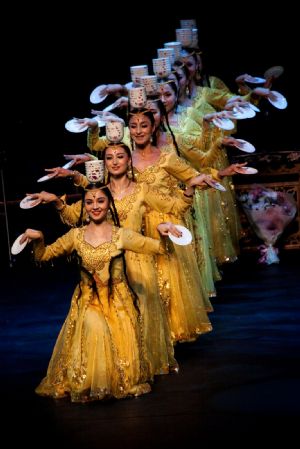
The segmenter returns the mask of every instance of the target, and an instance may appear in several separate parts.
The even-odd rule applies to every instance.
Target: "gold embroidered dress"
[[[227,262],[232,262],[236,260],[239,253],[239,240],[241,233],[241,228],[239,215],[237,209],[234,187],[231,177],[226,177],[222,179],[222,183],[226,189],[225,193],[211,189],[195,194],[194,207],[198,213],[198,217],[202,213],[207,224],[207,235],[212,252],[212,257],[220,264]],[[182,148],[188,148],[190,138],[184,137],[186,133],[186,123],[190,117],[197,121],[197,125],[201,125],[203,115],[207,113],[210,107],[214,113],[214,110],[208,103],[209,98],[200,97],[199,101],[194,103],[199,107],[187,108],[186,113],[182,112],[179,124],[178,129],[171,127],[181,147]],[[201,161],[202,170],[214,168],[217,171],[221,170],[230,165],[227,154],[226,148],[220,144],[220,139],[223,133],[222,131],[216,131],[213,126],[213,134],[216,138],[206,139],[206,145],[211,146],[207,158],[203,157]],[[204,90],[209,92],[211,88],[200,88]],[[212,88],[210,95],[213,96],[214,91]],[[223,98],[221,94],[217,99]],[[194,166],[192,159],[190,163]],[[202,135],[201,130],[198,134]]]
[[[173,342],[194,340],[198,335],[212,330],[211,324],[207,315],[207,311],[211,311],[212,307],[206,293],[203,288],[193,246],[189,245],[184,246],[174,245],[169,239],[165,239],[166,254],[157,256],[157,264],[159,283],[162,300],[167,308]],[[137,182],[144,182],[159,189],[162,193],[175,195],[178,190],[178,180],[185,182],[199,173],[188,164],[172,152],[161,154],[160,158],[152,165],[141,172],[134,166],[134,175]],[[184,219],[172,215],[152,210],[145,215],[145,235],[157,238],[157,225],[167,220],[178,224],[185,225]]]
[[[73,229],[50,245],[45,247],[43,240],[35,241],[34,250],[36,260],[45,261],[76,251],[82,261],[82,266],[91,276],[82,271],[80,283],[76,288],[71,301],[71,307],[57,339],[46,375],[36,390],[39,395],[57,398],[69,395],[72,401],[81,401],[98,400],[108,397],[122,398],[131,395],[137,395],[150,391],[149,385],[139,382],[143,375],[143,350],[138,311],[134,305],[134,298],[125,279],[121,254],[122,250],[127,250],[155,254],[161,251],[160,242],[143,236],[129,229],[113,227],[111,240],[95,247],[85,241],[84,235],[86,227]],[[92,288],[92,278],[96,280],[96,290]],[[109,286],[109,277],[111,277],[111,290]]]
[[[199,113],[191,107],[187,108],[179,107],[179,113],[177,116],[178,122],[177,126],[172,125],[172,130],[175,136],[182,157],[188,161],[195,169],[209,172],[217,179],[217,170],[213,169],[216,160],[219,156],[220,151],[220,139],[222,134],[215,126],[212,130],[209,128],[204,131],[202,127],[191,118],[192,115],[196,114],[199,120]],[[194,196],[193,206],[194,212],[193,216],[187,214],[186,219],[187,225],[194,235],[195,248],[198,264],[202,279],[202,283],[209,297],[216,295],[215,286],[214,282],[221,279],[213,251],[213,247],[211,231],[208,215],[208,207],[203,201],[210,191],[213,193],[214,189],[210,189],[202,190],[196,189]],[[206,171],[205,167],[209,167]]]
[[[143,320],[143,334],[145,346],[145,357],[149,364],[148,378],[152,378],[156,374],[164,374],[177,367],[174,357],[174,353],[166,311],[160,299],[156,265],[156,259],[151,255],[136,253],[132,251],[125,252],[127,274],[130,284],[139,298],[140,309]],[[182,195],[178,197],[172,197],[144,183],[135,184],[134,191],[128,194],[119,200],[114,200],[121,225],[141,233],[143,222],[143,218],[149,209],[153,209],[164,212],[170,212],[175,217],[181,217],[192,203]],[[66,205],[59,213],[64,223],[73,226],[77,224],[81,208],[81,201],[70,205]],[[83,186],[88,183],[85,177],[81,177],[81,182]]]

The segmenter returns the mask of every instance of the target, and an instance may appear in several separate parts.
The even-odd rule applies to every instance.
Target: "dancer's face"
[[[91,220],[98,223],[105,221],[109,207],[109,200],[103,191],[99,189],[87,191],[85,197],[84,202],[87,213]]]
[[[108,147],[105,152],[105,164],[108,171],[113,177],[121,176],[125,174],[130,166],[131,160],[126,151],[123,147],[115,146],[111,148]]]
[[[147,107],[152,113],[154,118],[155,124],[155,128],[158,129],[161,123],[161,113],[156,101],[149,101],[151,100],[147,101]]]
[[[198,69],[198,64],[193,56],[189,56],[184,58],[184,62],[189,72],[190,79],[194,79]]]
[[[163,103],[167,113],[168,113],[174,109],[177,101],[177,96],[175,92],[172,88],[170,84],[167,83],[160,86],[159,95],[159,97],[162,102]]]
[[[155,128],[155,124],[153,127],[149,118],[143,114],[136,114],[131,117],[129,122],[129,126],[130,134],[136,145],[143,147],[151,142],[151,137]]]

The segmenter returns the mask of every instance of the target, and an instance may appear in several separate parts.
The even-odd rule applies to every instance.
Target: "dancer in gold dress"
[[[108,397],[122,398],[132,395],[139,395],[150,391],[150,384],[141,382],[143,378],[143,342],[141,336],[141,328],[140,315],[136,298],[127,281],[122,254],[126,250],[142,253],[155,254],[163,251],[160,241],[148,238],[131,230],[117,227],[107,221],[107,213],[113,202],[109,189],[93,185],[91,189],[86,191],[84,199],[85,208],[90,220],[86,226],[72,229],[52,244],[44,247],[42,232],[27,229],[24,234],[24,239],[34,240],[35,260],[44,261],[63,255],[67,255],[75,251],[81,260],[81,279],[73,295],[69,312],[56,342],[46,376],[35,390],[39,395],[57,398],[68,396],[75,402],[98,400]],[[111,213],[117,223],[117,217],[112,209]],[[160,229],[164,233],[166,225],[162,225]]]

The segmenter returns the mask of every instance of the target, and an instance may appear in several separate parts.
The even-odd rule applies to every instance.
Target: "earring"
[[[132,166],[130,163],[127,168],[127,177],[130,179],[132,179],[133,175],[132,170]]]

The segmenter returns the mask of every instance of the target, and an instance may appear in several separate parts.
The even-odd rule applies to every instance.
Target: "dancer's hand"
[[[241,169],[248,164],[247,163],[247,162],[243,163],[238,163],[232,164],[228,166],[223,169],[218,171],[218,175],[221,179],[222,178],[226,176],[232,176],[236,174],[237,174],[236,168],[237,169]]]
[[[26,230],[24,233],[24,234],[20,240],[20,244],[24,243],[27,239],[29,242],[33,240],[41,239],[43,236],[42,232],[37,230],[30,229],[26,229]]]
[[[165,222],[163,223],[159,223],[161,224],[157,225],[157,229],[161,235],[166,236],[170,235],[169,234],[169,233],[176,237],[180,237],[182,236],[182,232],[178,230],[174,224],[170,222]]]
[[[87,153],[86,153],[82,154],[74,154],[68,155],[64,154],[64,158],[67,160],[73,160],[75,161],[74,166],[82,164],[87,161],[95,159],[94,158],[91,154]]]
[[[43,204],[47,204],[49,203],[58,201],[59,199],[57,196],[57,195],[44,191],[39,192],[41,193],[28,193],[25,195],[40,202]]]

